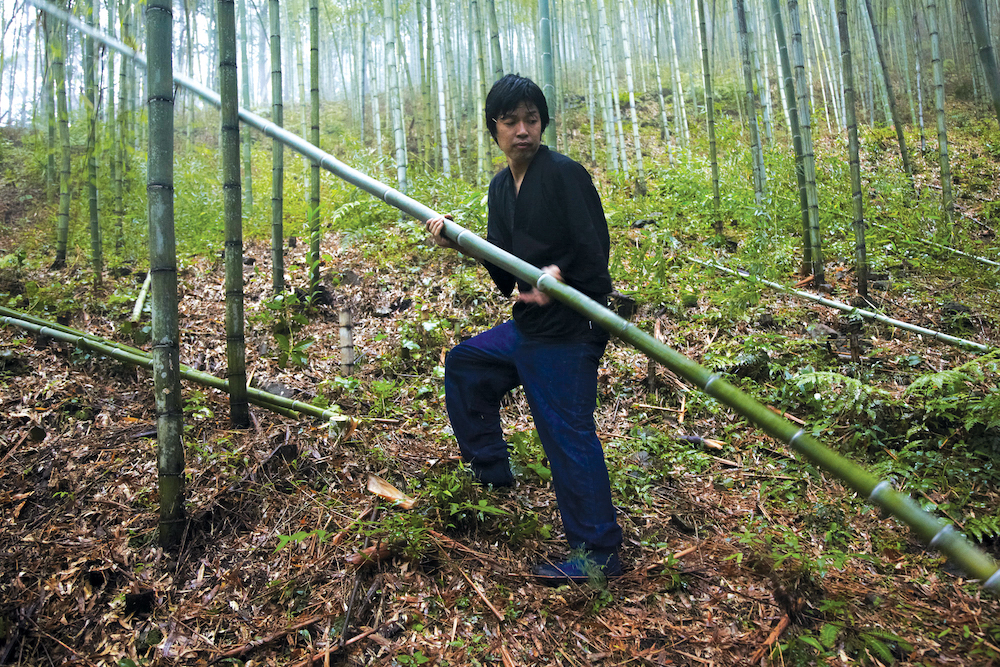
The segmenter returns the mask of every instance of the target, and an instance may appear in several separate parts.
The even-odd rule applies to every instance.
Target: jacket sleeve
[[[492,244],[508,252],[512,250],[512,242],[499,219],[499,207],[496,203],[495,190],[495,184],[491,181],[488,193],[488,212],[487,241]],[[504,296],[508,297],[512,294],[515,283],[515,277],[505,270],[485,260],[482,260],[495,284]]]
[[[560,269],[567,284],[590,294],[605,294],[613,291],[608,271],[610,243],[606,219],[600,199],[589,174],[582,165],[570,161],[559,166],[552,186],[557,190],[553,199],[560,203],[564,211],[562,224],[570,241],[554,262]]]

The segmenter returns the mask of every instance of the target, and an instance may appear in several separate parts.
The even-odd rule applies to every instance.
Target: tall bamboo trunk
[[[235,428],[247,428],[250,424],[249,407],[246,386],[243,273],[242,194],[240,172],[240,136],[238,110],[239,104],[236,35],[235,0],[218,0],[217,27],[221,113],[221,147],[225,242],[225,317],[227,360],[227,377],[229,384],[230,423]]]
[[[759,206],[763,203],[766,191],[763,157],[757,118],[756,103],[753,86],[753,77],[744,0],[734,0],[734,10],[738,30],[739,44],[743,65],[744,83],[746,90],[745,96],[751,137],[751,147],[752,167],[755,196],[755,203]]]
[[[917,99],[917,108],[920,138],[920,146],[921,154],[925,153],[927,149],[924,117],[923,86],[920,51],[919,46],[921,42],[918,15],[914,9],[912,17],[914,32],[914,42],[918,47],[915,52],[914,62],[915,64],[915,80]]]
[[[371,67],[369,76],[372,117],[375,134],[376,162],[380,172],[383,156],[383,142],[381,116],[380,99],[377,73],[379,68]],[[367,18],[369,12],[375,13],[370,8],[364,12]],[[392,115],[391,110],[388,110],[390,123],[392,120]],[[366,24],[370,22],[366,17]],[[389,103],[387,94],[387,105]],[[385,41],[383,38],[383,46]]]
[[[674,78],[674,89],[672,93],[677,109],[675,116],[675,123],[677,134],[686,150],[688,163],[691,158],[691,150],[690,133],[679,59],[679,49],[676,36],[672,5],[673,0],[666,0],[668,36],[673,65],[672,70]]]
[[[541,58],[542,90],[549,108],[554,112],[557,106],[555,83],[555,69],[553,61],[551,26],[549,7],[549,0],[538,0],[538,29],[541,52]],[[544,142],[555,150],[557,147],[556,122],[549,122],[544,133]],[[561,118],[557,121],[562,122]]]
[[[121,177],[120,146],[121,138],[119,120],[119,110],[116,105],[116,93],[115,89],[116,75],[116,54],[112,49],[108,55],[108,105],[107,126],[110,137],[110,156],[105,161],[109,163],[110,169],[110,178],[113,199],[112,207],[115,229],[115,252],[120,254],[124,246],[124,226],[123,196]],[[117,27],[117,0],[111,0],[108,5],[109,25],[109,33],[113,34]],[[121,67],[125,67],[129,64],[122,58]]]
[[[873,39],[875,43],[876,51],[880,66],[892,121],[895,129],[904,169],[909,179],[911,189],[914,189],[913,174],[908,149],[906,144],[902,122],[899,117],[894,93],[892,86],[885,54],[870,0],[864,0],[865,6],[871,26]]]
[[[808,226],[806,231],[811,248],[810,259],[810,268],[815,286],[820,287],[825,283],[825,274],[819,226],[818,197],[816,182],[815,160],[811,132],[811,112],[808,97],[800,26],[797,0],[788,0],[789,15],[792,31],[792,44],[795,72],[802,154],[802,162],[806,187],[807,217]]]
[[[475,51],[476,67],[476,101],[475,105],[477,138],[477,170],[476,183],[481,186],[487,182],[487,149],[485,135],[485,123],[484,108],[486,92],[486,79],[485,52],[483,38],[483,23],[478,0],[471,0],[471,17],[473,24],[473,42]]]
[[[981,0],[963,0],[971,24],[972,30],[990,94],[993,107],[1000,123],[1000,73],[990,39],[986,17]]]
[[[51,268],[57,269],[65,267],[66,262],[69,226],[71,157],[70,148],[69,119],[66,88],[67,88],[64,60],[67,45],[65,25],[55,29],[53,61],[53,75],[56,87],[58,121],[60,142],[59,201],[57,219],[57,239],[56,256]]]
[[[902,72],[905,83],[910,113],[909,119],[911,126],[916,124],[916,112],[913,91],[913,87],[910,73],[909,54],[909,49],[907,37],[904,26],[904,20],[902,8],[899,8],[896,13],[897,19],[897,29],[898,41],[903,61],[902,68]]]
[[[597,27],[604,66],[605,83],[608,101],[608,110],[610,117],[610,129],[613,140],[609,146],[609,150],[614,150],[615,170],[619,168],[628,174],[628,162],[623,130],[620,119],[620,111],[615,61],[612,55],[612,43],[610,29],[607,20],[604,0],[597,0]]]
[[[436,0],[430,0],[430,16],[432,28],[432,35],[431,40],[433,47],[437,87],[440,146],[441,161],[443,173],[447,176],[451,176],[451,169],[448,144],[446,104],[446,98],[442,44],[443,37],[441,33],[440,21],[437,10]],[[491,7],[493,4],[487,0]]]
[[[271,249],[272,263],[272,285],[275,295],[280,294],[284,291],[283,220],[284,150],[283,144],[276,139],[272,139]],[[279,127],[283,127],[282,59],[279,0],[270,0],[269,5],[271,76],[272,121]]]
[[[759,32],[758,27],[760,23],[757,17],[756,10],[751,4],[748,19],[748,42],[752,53],[755,78],[757,82],[758,90],[757,100],[761,107],[765,142],[769,144],[773,143],[772,103],[770,90],[768,53],[766,31],[762,40],[757,38]]]
[[[397,67],[397,47],[399,35],[399,30],[395,18],[395,10],[393,6],[397,0],[384,0],[383,5],[385,38],[386,74],[388,90],[388,103],[392,121],[394,142],[397,180],[398,189],[405,194],[408,190],[405,151],[405,137],[401,101],[401,92],[398,84]]]
[[[944,75],[941,51],[940,36],[938,30],[938,9],[936,0],[927,0],[927,17],[931,40],[932,63],[933,69],[939,150],[939,160],[942,201],[943,222],[950,227],[953,219],[952,183],[948,150],[945,110],[945,90]]]
[[[780,8],[777,0],[769,0],[772,25],[778,50],[780,70],[779,74],[782,80],[783,101],[792,138],[793,148],[796,158],[796,174],[799,193],[800,212],[802,224],[803,257],[799,272],[809,274],[812,264],[812,249],[809,220],[809,201],[805,176],[804,157],[798,107],[796,100],[795,85]]]
[[[49,16],[44,14],[42,21],[45,44],[45,71],[43,84],[45,113],[47,125],[46,160],[45,172],[46,176],[46,199],[51,204],[57,202],[58,188],[58,178],[56,166],[56,140],[58,120],[56,110],[54,86],[53,63],[54,50],[57,39],[58,29],[52,29],[49,25]]]
[[[246,0],[240,0],[239,9],[240,23],[241,84],[243,107],[249,110],[252,106],[248,59],[247,21],[246,12]],[[242,177],[243,205],[243,212],[248,217],[252,216],[254,204],[253,195],[252,160],[252,132],[244,132],[241,137],[243,144],[243,173]]]
[[[161,546],[172,547],[179,543],[185,528],[184,486],[183,414],[180,381],[176,254],[173,199],[173,163],[174,99],[172,57],[172,20],[170,0],[149,0],[146,16],[147,32],[146,49],[148,56],[147,81],[149,132],[149,148],[147,192],[151,286],[153,376],[157,418],[157,446],[158,486],[160,502],[159,539]]]
[[[661,5],[660,0],[655,1],[655,36],[653,40],[653,56],[661,124],[661,138],[665,143],[668,154],[668,163],[672,166],[674,162],[673,152],[662,83],[660,59],[660,46],[662,35],[660,9]]]
[[[308,225],[310,233],[309,270],[309,293],[315,297],[320,287],[320,247],[321,243],[320,200],[320,170],[319,163],[313,159],[310,163],[310,200],[308,210]],[[315,146],[320,147],[319,106],[319,35],[318,0],[310,0],[309,9],[310,57],[310,99],[311,119],[310,140]]]
[[[102,240],[98,204],[98,180],[96,155],[97,147],[97,95],[95,79],[94,41],[90,38],[85,36],[82,41],[84,56],[85,102],[88,134],[86,159],[87,172],[88,213],[91,247],[91,257],[94,285],[98,287],[102,283],[103,263]],[[92,0],[87,0],[84,9],[87,15],[87,25],[94,26],[94,10]]]
[[[613,122],[612,102],[611,95],[608,89],[607,63],[604,57],[605,53],[602,42],[598,43],[600,38],[596,35],[597,27],[596,13],[590,0],[582,0],[586,6],[586,14],[583,18],[585,33],[591,53],[591,59],[598,85],[598,99],[602,114],[605,144],[605,167],[609,172],[618,171],[618,155],[616,145],[616,138]]]
[[[619,2],[618,5],[621,28],[622,45],[624,50],[627,88],[628,89],[630,113],[632,125],[634,147],[636,163],[636,175],[635,180],[636,192],[641,196],[647,194],[646,177],[644,168],[635,99],[633,69],[630,39],[631,32],[627,24],[624,2]]]
[[[490,43],[493,65],[494,82],[502,77],[504,72],[501,51],[499,36],[499,29],[494,0],[485,0],[490,29]]]
[[[721,216],[720,180],[715,129],[714,106],[714,97],[712,85],[712,70],[709,55],[704,0],[697,0],[697,7],[699,22],[699,30],[702,54],[702,65],[705,90],[710,157],[712,176],[713,202],[713,225],[716,235],[721,237],[723,233],[723,224]]]
[[[839,40],[842,49],[841,56],[843,64],[845,109],[848,137],[848,144],[852,200],[853,224],[855,239],[855,256],[858,294],[866,298],[868,294],[868,264],[867,260],[864,215],[860,171],[859,152],[851,45],[848,24],[846,0],[837,0],[837,14],[839,29]]]

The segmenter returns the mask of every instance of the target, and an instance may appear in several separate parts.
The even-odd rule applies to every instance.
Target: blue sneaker
[[[603,583],[608,579],[620,577],[623,573],[622,565],[616,550],[608,553],[594,552],[586,552],[559,563],[553,564],[545,563],[536,565],[531,571],[532,576],[540,583],[550,586],[557,586],[572,583],[581,584],[591,582],[599,584]]]

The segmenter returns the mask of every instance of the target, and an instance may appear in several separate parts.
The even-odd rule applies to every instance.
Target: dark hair
[[[485,104],[485,117],[487,127],[495,142],[497,138],[496,120],[512,112],[523,102],[531,102],[538,108],[542,133],[550,122],[547,103],[544,94],[537,84],[530,79],[516,74],[507,74],[495,83],[487,96]]]

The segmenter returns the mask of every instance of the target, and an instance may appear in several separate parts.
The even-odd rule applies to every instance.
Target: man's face
[[[523,101],[514,110],[496,120],[497,134],[496,138],[498,146],[508,159],[517,162],[529,162],[534,156],[540,146],[541,130],[541,123],[539,111],[533,102]]]

